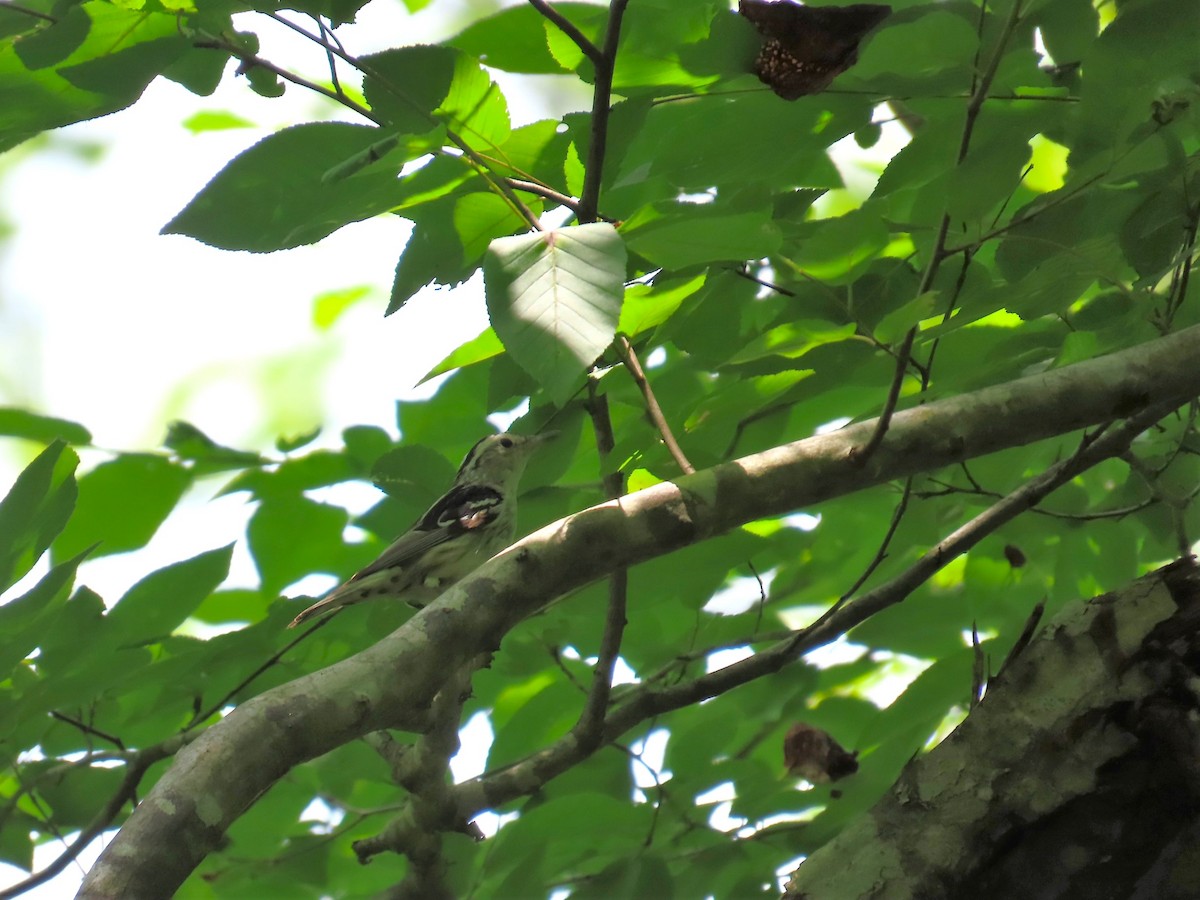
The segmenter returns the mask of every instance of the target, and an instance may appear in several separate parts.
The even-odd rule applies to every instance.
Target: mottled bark
[[[1195,847],[1200,828],[1200,722],[1196,715],[1197,664],[1200,658],[1200,572],[1189,558],[1143,578],[1124,589],[1065,609],[988,687],[987,697],[955,731],[930,753],[909,764],[891,790],[872,809],[798,867],[784,895],[791,900],[976,898],[982,900],[1061,898],[1179,898],[1200,896],[1200,856]]]

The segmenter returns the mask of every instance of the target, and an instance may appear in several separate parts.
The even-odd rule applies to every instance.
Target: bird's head
[[[555,436],[557,432],[550,432],[539,435],[528,436],[506,433],[488,435],[475,444],[466,456],[458,472],[456,483],[471,483],[503,485],[515,482],[522,474],[528,461],[539,448]]]

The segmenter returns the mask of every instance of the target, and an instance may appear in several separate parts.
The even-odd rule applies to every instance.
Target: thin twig
[[[345,93],[340,83],[336,65],[336,58],[331,48],[327,46],[324,48],[329,69],[330,75],[330,79],[334,89],[339,96],[345,96]],[[328,41],[334,32],[327,28],[319,16],[312,16],[319,29],[319,33],[323,40]]]
[[[512,188],[542,197],[570,210],[578,215],[580,207],[579,202],[575,199],[546,186],[527,180],[508,177],[506,181]]]
[[[1044,614],[1046,602],[1044,598],[1035,605],[1027,619],[1021,633],[1005,658],[996,674],[992,679],[993,683],[1002,677],[1009,664],[1021,654],[1031,641]]]
[[[506,179],[493,172],[486,160],[461,135],[413,101],[408,95],[359,58],[346,52],[339,42],[331,42],[276,13],[265,13],[269,17],[335,55],[354,68],[377,83],[381,88],[408,105],[418,114],[424,117],[433,124],[445,126],[446,138],[461,150],[465,158],[474,164],[476,170],[512,207],[535,231],[543,230],[537,216],[518,198]],[[387,124],[376,117],[369,115],[370,120],[380,125]],[[320,92],[330,95],[329,91],[317,87]]]
[[[628,578],[627,569],[621,568],[612,573],[609,579],[609,597],[599,651],[593,671],[593,680],[584,707],[576,724],[572,730],[581,746],[594,750],[598,746],[603,733],[604,718],[608,710],[614,671],[627,621],[627,600]],[[610,456],[615,444],[606,396],[597,392],[594,379],[588,379],[589,395],[586,406],[591,418],[606,491],[609,499],[617,499],[625,493],[625,479],[619,470],[609,468]]]
[[[565,35],[597,66],[603,65],[603,61],[600,50],[571,22],[545,0],[528,0],[531,6],[556,26]]]
[[[895,509],[887,530],[873,558],[849,589],[844,592],[835,605],[840,605],[848,601],[868,579],[875,570],[887,557],[887,552],[906,511],[912,493],[913,477],[911,476],[905,481],[900,500]]]
[[[749,682],[781,670],[804,653],[824,645],[884,609],[901,602],[939,570],[1053,491],[1093,466],[1124,451],[1136,436],[1171,410],[1164,403],[1143,411],[1079,449],[1075,454],[1044,471],[938,543],[903,573],[868,593],[819,618],[815,623],[753,656],[681,684],[653,689],[643,683],[607,716],[603,742],[611,742],[646,719],[720,695]],[[460,810],[495,806],[532,792],[585,757],[574,735],[569,735],[523,760],[457,786]]]
[[[973,620],[971,631],[973,659],[971,693],[968,707],[973,710],[982,699],[987,681],[986,668],[986,656],[982,648],[977,627],[977,622]]]
[[[186,733],[224,708],[226,704],[262,674],[278,663],[285,654],[316,631],[328,625],[345,607],[336,609],[291,640],[254,670],[219,700],[202,712],[195,713],[184,729]]]
[[[890,422],[895,410],[907,372],[913,344],[917,330],[917,325],[909,329],[898,353],[892,381],[882,410],[870,439],[852,458],[859,465],[865,464],[882,443],[890,426]]]
[[[598,210],[606,148],[613,78],[622,20],[629,0],[612,0],[610,7],[604,42],[600,58],[594,62],[594,84],[591,126],[591,138],[588,149],[583,187],[580,200],[579,222],[584,223],[595,221]]]
[[[967,106],[964,124],[955,165],[961,165],[966,158],[978,117],[987,98],[987,92],[996,75],[1006,45],[1020,17],[1020,1],[1015,0],[985,74],[979,77]],[[872,436],[854,458],[863,465],[884,440],[902,388],[918,326],[914,325],[907,333],[898,356],[896,368],[883,408]],[[919,297],[931,290],[943,258],[950,224],[949,213],[943,213],[933,248],[915,296]],[[927,361],[926,374],[931,365]],[[947,312],[946,317],[952,312],[952,306]],[[928,373],[922,380],[928,381]],[[982,29],[982,10],[980,25]]]
[[[686,474],[693,474],[696,470],[683,452],[675,438],[649,383],[635,351],[628,339],[619,333],[615,342],[622,361],[641,391],[645,402],[647,412],[663,440],[665,445],[679,467]]]
[[[86,723],[76,718],[52,709],[49,714],[53,718],[75,727],[85,734],[98,737],[111,743],[122,751],[126,751],[126,746],[119,737],[109,734]]]
[[[222,37],[208,37],[195,40],[193,44],[196,48],[221,50],[240,60],[244,66],[251,66],[263,68],[292,83],[325,96],[345,106],[378,125],[386,124],[368,109],[346,95],[308,80],[276,65],[236,45]]]
[[[9,900],[54,878],[76,859],[82,851],[111,825],[126,802],[134,797],[138,785],[150,766],[174,754],[194,737],[180,734],[159,744],[137,752],[128,760],[125,775],[117,789],[101,809],[68,847],[54,860],[40,871],[11,886],[0,891],[0,900]]]
[[[750,273],[744,265],[730,269],[734,275],[766,288],[783,296],[793,297],[797,296],[795,292],[772,283]]]
[[[57,18],[51,15],[40,12],[8,0],[0,0],[0,8],[11,10],[11,11],[33,17],[55,24],[59,21]]]

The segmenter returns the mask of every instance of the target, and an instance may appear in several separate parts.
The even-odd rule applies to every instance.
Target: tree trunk
[[[1068,607],[989,683],[985,699],[939,747],[909,764],[891,790],[867,813],[798,867],[784,894],[791,899],[973,897],[979,900],[1062,898],[1167,900],[1200,897],[1200,722],[1196,714],[1196,664],[1200,659],[1200,571],[1191,557],[1146,576],[1122,590]]]

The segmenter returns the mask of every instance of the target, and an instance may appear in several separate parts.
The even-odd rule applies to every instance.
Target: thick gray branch
[[[1129,350],[897,413],[881,446],[861,465],[853,457],[874,431],[872,421],[775,448],[602,504],[547,526],[490,561],[396,631],[362,653],[248,701],[186,748],[121,830],[85,879],[80,896],[92,898],[169,897],[219,840],[226,828],[287,770],[373,730],[392,727],[421,730],[444,677],[479,653],[497,649],[504,634],[521,620],[559,596],[614,571],[701,541],[752,520],[784,513],[887,481],[1126,416],[1150,405],[1200,395],[1200,325]]]

